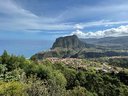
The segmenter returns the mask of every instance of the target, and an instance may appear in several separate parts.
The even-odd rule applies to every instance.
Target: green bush
[[[88,91],[83,87],[77,86],[79,87],[74,87],[73,90],[69,90],[67,93],[68,95],[66,96],[97,96],[97,95]]]
[[[16,82],[6,82],[0,81],[0,95],[3,96],[27,96],[26,89],[27,87],[28,86],[20,82],[14,81]]]

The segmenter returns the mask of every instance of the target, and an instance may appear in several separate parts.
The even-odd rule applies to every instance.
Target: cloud
[[[105,27],[110,26],[117,25],[128,24],[128,23],[127,19],[126,21],[116,21],[104,20],[101,20],[92,22],[83,23],[79,24],[79,26],[83,27],[83,28],[97,26],[107,26]]]
[[[76,20],[80,18],[82,15],[82,18],[87,18],[95,15],[96,17],[102,14],[101,13],[105,14],[104,15],[109,13],[109,11],[111,11],[110,13],[114,12],[118,13],[123,12],[123,14],[126,13],[126,12],[128,8],[125,4],[118,6],[117,5],[111,6],[89,6],[76,7],[74,8],[70,7],[68,10],[60,12],[60,16],[59,14],[56,18],[41,16],[39,16],[33,13],[29,10],[25,9],[21,6],[17,4],[14,0],[0,0],[0,31],[8,31],[13,32],[11,31],[20,32],[44,32],[41,30],[50,31],[57,31],[57,33],[60,31],[62,31],[66,33],[66,31],[69,31],[78,30],[73,33],[77,34],[81,34],[81,36],[83,36],[86,34],[82,32],[80,30],[88,27],[101,26],[108,26],[115,25],[128,24],[128,21],[126,20],[111,21],[108,19],[103,19],[97,20],[94,18],[92,18],[96,20],[91,20],[94,22],[82,20],[82,24],[80,21],[75,22],[66,21],[67,19],[71,19],[77,17]],[[103,37],[104,33],[99,31],[94,33],[92,32],[90,32],[86,33],[87,36],[97,37],[95,36]],[[112,14],[108,14],[114,16],[115,15],[114,13]],[[127,16],[128,16],[128,15],[124,14]],[[103,14],[101,17],[103,16],[104,18]],[[118,16],[117,13],[116,15]],[[121,16],[123,17],[122,14]],[[122,33],[125,34],[127,33]],[[123,6],[124,5],[126,6]]]
[[[73,25],[72,25],[68,23],[58,23],[59,21],[59,19],[53,18],[49,18],[42,16],[38,16],[33,13],[30,11],[25,9],[18,5],[12,0],[0,0],[0,21],[3,23],[0,23],[0,30],[5,31],[13,31],[30,32],[38,32],[38,30],[68,30],[73,29]],[[35,30],[29,30],[27,29],[37,29]]]
[[[85,27],[80,25],[81,24],[77,24],[73,27],[76,29],[83,29]]]
[[[0,14],[1,12],[0,17],[0,21],[4,21],[1,23],[0,24],[0,29],[5,30],[11,30],[9,31],[14,30],[24,30],[25,28],[32,27],[38,27],[38,25],[35,20],[38,19],[38,16],[34,15],[36,14],[33,14],[30,12],[21,8],[21,7],[16,5],[12,0],[8,0],[4,1],[6,0],[1,0],[0,3]]]
[[[81,38],[98,38],[109,37],[113,37],[124,36],[128,36],[128,25],[124,25],[126,26],[121,26],[117,28],[113,28],[100,31],[92,32],[83,32],[79,30],[75,30],[77,31],[71,33],[72,36],[74,34]]]
[[[60,16],[60,18],[64,19],[66,22],[66,20],[69,21],[78,21],[79,18],[79,21],[83,22],[84,21],[93,20],[91,21],[96,20],[106,19],[109,20],[107,19],[112,20],[118,20],[122,21],[123,20],[127,20],[128,16],[127,10],[128,12],[128,5],[127,7],[128,2],[122,0],[122,2],[121,3],[111,2],[107,3],[109,2],[104,2],[104,3],[102,2],[101,4],[93,5],[88,5],[84,4],[86,5],[72,7],[67,10],[64,11]]]

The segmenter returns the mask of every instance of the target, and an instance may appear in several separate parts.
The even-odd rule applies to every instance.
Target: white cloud
[[[91,16],[90,12],[92,13],[97,10],[95,7],[86,7],[87,10],[84,9],[86,8],[79,8],[68,10],[66,11],[69,11],[64,14],[61,15],[63,15],[62,17],[64,18],[59,17],[59,16],[55,18],[49,18],[41,16],[41,17],[38,16],[28,10],[25,9],[18,5],[12,0],[0,0],[0,30],[9,31],[15,31],[19,32],[20,31],[25,32],[23,31],[32,32],[41,32],[41,30],[72,30],[76,29],[77,31],[73,33],[78,34],[80,34],[81,37],[87,37],[89,36],[94,37],[98,36],[100,37],[104,37],[104,32],[100,31],[94,33],[92,32],[84,33],[79,30],[87,27],[98,26],[107,26],[120,24],[128,24],[128,21],[117,21],[115,22],[107,20],[102,20],[93,22],[89,22],[76,24],[68,22],[69,23],[64,23],[60,22],[71,16],[72,17],[73,17],[79,13],[82,13],[78,15],[81,15],[85,13],[90,15]],[[103,8],[103,12],[105,8],[108,10],[109,9],[110,11],[110,7],[103,7],[101,5],[100,9],[98,6],[98,12],[102,12],[100,10]],[[118,9],[122,9],[127,6],[119,6]],[[113,8],[116,10],[117,6]],[[30,29],[36,29],[34,30],[28,30]],[[86,11],[88,12],[83,12]],[[72,13],[74,14],[69,14]],[[122,33],[125,34],[127,33]],[[86,18],[85,16],[84,18]],[[107,33],[109,33],[108,31]],[[69,17],[66,17],[67,16]]]
[[[83,29],[87,27],[100,26],[105,26],[106,27],[115,25],[128,24],[128,21],[115,21],[105,20],[101,20],[99,21],[89,22],[85,23],[81,23],[77,25],[77,26],[81,28],[77,28],[76,26],[73,28],[82,29]]]
[[[76,20],[77,22],[77,19],[84,20],[88,20],[103,19],[118,20],[127,20],[128,16],[128,11],[127,13],[128,9],[128,2],[125,2],[122,0],[122,3],[117,3],[115,2],[111,4],[106,2],[103,5],[103,3],[96,5],[86,5],[86,4],[82,6],[74,7],[69,8],[69,9],[64,11],[60,16],[60,18],[61,18],[68,21],[69,20],[74,20],[72,21]]]
[[[80,25],[81,24],[77,24],[73,27],[76,29],[83,29],[85,27]]]
[[[124,25],[126,26],[121,26],[117,28],[113,28],[105,30],[93,32],[83,32],[79,30],[75,30],[77,31],[71,33],[71,35],[74,34],[81,38],[98,38],[109,37],[113,37],[124,36],[128,36],[128,25]]]
[[[0,30],[9,31],[20,31],[25,32],[23,31],[31,32],[28,29],[50,30],[66,30],[73,29],[73,25],[66,23],[58,23],[59,20],[55,18],[54,18],[40,17],[29,11],[24,9],[20,6],[16,4],[13,0],[0,0],[0,22],[1,20],[0,25]],[[39,32],[35,30],[36,31],[31,31],[32,32]]]

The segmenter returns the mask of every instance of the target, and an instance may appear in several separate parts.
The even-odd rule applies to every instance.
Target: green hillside
[[[94,60],[80,59],[72,59],[68,58],[64,59],[54,58],[49,58],[42,60],[32,60],[26,59],[22,56],[9,55],[6,51],[0,57],[0,96],[127,96],[128,92],[128,73],[127,69],[123,69],[119,67],[112,66],[107,63],[99,61]]]

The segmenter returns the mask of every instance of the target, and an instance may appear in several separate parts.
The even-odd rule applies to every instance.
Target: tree
[[[1,57],[1,63],[3,64],[7,64],[10,58],[10,56],[5,49]]]
[[[92,93],[88,91],[83,87],[77,86],[79,87],[74,87],[73,90],[69,90],[67,94],[69,94],[66,96],[97,96],[97,94]]]
[[[16,81],[14,82],[15,81],[11,82],[6,82],[0,81],[0,96],[27,96],[26,90],[27,86],[26,85]]]

